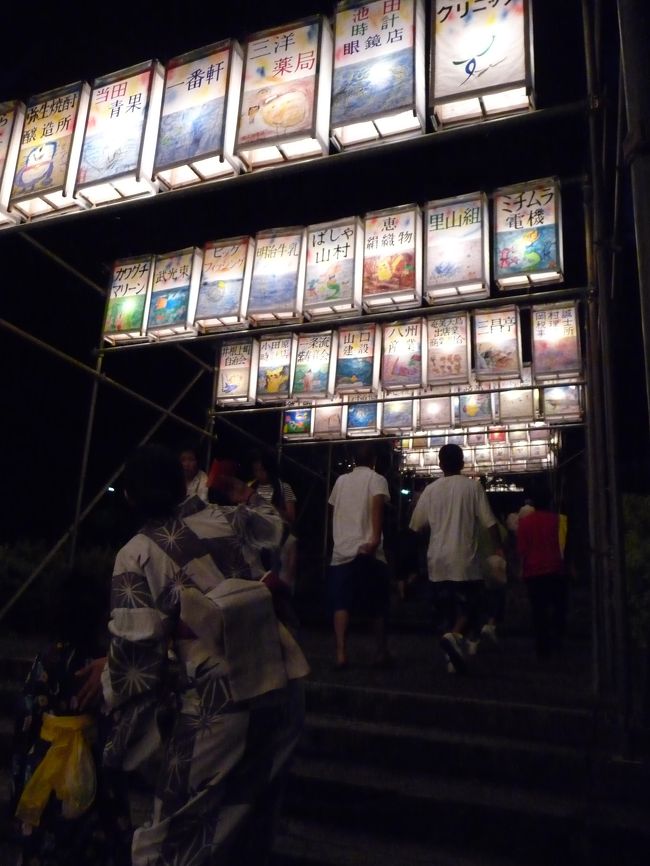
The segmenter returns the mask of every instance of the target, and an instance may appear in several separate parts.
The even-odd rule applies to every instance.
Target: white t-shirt
[[[266,501],[271,502],[273,497],[274,489],[272,483],[259,483],[256,488],[256,493]],[[282,494],[284,502],[297,502],[296,497],[294,492],[290,485],[284,481],[280,481]]]
[[[357,555],[359,547],[370,540],[372,536],[371,507],[372,498],[377,495],[383,496],[386,502],[390,499],[387,481],[384,477],[368,467],[358,466],[351,472],[341,476],[336,480],[329,499],[329,504],[333,506],[333,549],[331,563],[337,565],[353,560]],[[381,541],[375,555],[379,559],[386,561]]]
[[[478,549],[479,527],[489,528],[496,523],[485,492],[479,482],[462,475],[452,475],[438,479],[426,487],[415,506],[409,525],[412,530],[419,531],[429,526],[430,532],[427,558],[429,580],[436,582],[445,580],[456,581],[480,580],[482,576]]]

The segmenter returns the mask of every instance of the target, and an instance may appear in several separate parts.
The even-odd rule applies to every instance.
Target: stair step
[[[554,859],[560,851],[569,853],[580,862],[586,848],[592,849],[597,838],[596,851],[632,843],[633,850],[650,845],[647,809],[628,805],[621,807],[588,799],[528,790],[507,784],[437,776],[413,771],[402,772],[384,767],[369,767],[348,761],[345,765],[298,756],[295,761],[287,792],[286,812],[302,819],[336,822],[337,827],[372,832],[376,827],[388,828],[397,836],[422,844],[452,845],[463,839],[464,850],[532,860],[536,863],[558,862]]]
[[[497,778],[504,782],[516,783],[523,786],[578,792],[590,783],[590,755],[582,748],[569,748],[524,741],[515,741],[505,737],[491,737],[452,732],[433,727],[360,721],[355,719],[309,714],[300,746],[300,754],[315,755],[324,760],[335,760],[344,756],[353,756],[355,763],[372,764],[403,771],[429,772],[437,775],[453,773],[485,778]]]
[[[427,693],[383,689],[318,681],[313,678],[306,683],[307,708],[312,713],[338,714],[343,717],[369,721],[380,721],[390,724],[399,724],[408,719],[424,727],[444,728],[456,732],[527,740],[556,745],[585,747],[591,744],[597,733],[593,712],[589,709],[558,707]]]
[[[443,847],[430,844],[418,844],[409,840],[396,838],[378,830],[371,833],[343,828],[338,824],[310,821],[291,817],[282,821],[275,842],[270,866],[529,866],[529,862],[520,858],[513,860],[481,853],[473,855],[452,846]]]

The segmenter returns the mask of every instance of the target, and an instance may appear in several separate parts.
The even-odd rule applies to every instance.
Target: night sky
[[[438,145],[430,139],[376,148],[357,157],[338,156],[253,177],[246,176],[208,188],[168,193],[137,203],[66,216],[17,231],[0,232],[1,281],[0,317],[91,367],[96,364],[105,300],[88,282],[106,290],[113,260],[133,255],[170,251],[271,227],[308,224],[414,201],[420,202],[559,173],[566,205],[564,228],[567,287],[586,285],[581,181],[588,169],[586,123],[580,113],[565,113],[542,123],[534,121],[504,130],[496,124]],[[91,21],[87,2],[23,7],[25,30],[3,42],[0,100],[20,99],[82,79],[87,81],[156,57],[163,63],[173,56],[228,37],[243,39],[248,34],[319,12],[331,14],[334,4],[318,1],[269,4],[244,0],[231,4],[184,4],[167,13],[164,3],[138,3],[94,8]],[[5,513],[0,539],[40,533],[54,540],[72,519],[93,379],[4,327],[0,332],[0,384],[4,401],[2,471]],[[585,99],[582,27],[579,2],[539,0],[533,4],[537,106],[544,109]],[[99,390],[85,500],[98,491],[158,417],[155,411],[104,385]],[[172,401],[199,368],[175,346],[154,346],[105,355],[104,375],[166,406]],[[617,400],[625,430],[640,442],[647,433],[638,330],[617,317],[612,322],[616,338]],[[206,373],[175,411],[202,428],[210,405],[211,377]],[[636,300],[632,223],[627,212],[624,219],[622,242],[631,262],[617,307],[635,314]],[[250,413],[242,423],[252,436],[274,443],[280,430],[277,413]],[[216,452],[243,458],[252,441],[219,423]],[[194,433],[168,421],[157,437],[175,447]],[[206,341],[186,346],[209,365],[214,361],[215,343]]]

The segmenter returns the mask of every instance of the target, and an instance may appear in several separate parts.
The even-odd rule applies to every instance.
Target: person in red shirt
[[[548,509],[548,496],[539,495],[536,499],[534,508],[519,516],[517,535],[517,548],[520,559],[521,576],[525,583],[530,603],[536,654],[539,659],[545,659],[555,651],[560,650],[565,633],[567,594],[567,576],[560,535],[560,515]]]

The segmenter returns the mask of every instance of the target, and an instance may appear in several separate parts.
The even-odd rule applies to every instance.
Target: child
[[[121,775],[109,774],[101,769],[102,718],[99,713],[80,712],[76,695],[82,683],[75,673],[94,658],[104,654],[100,639],[106,635],[106,613],[109,596],[92,579],[78,571],[70,570],[61,577],[54,588],[50,641],[34,660],[23,690],[16,716],[12,763],[14,795],[13,803],[24,866],[53,866],[91,863],[95,866],[126,866],[130,861],[130,823],[125,781]]]

